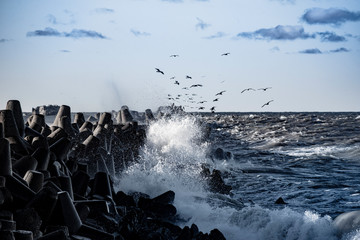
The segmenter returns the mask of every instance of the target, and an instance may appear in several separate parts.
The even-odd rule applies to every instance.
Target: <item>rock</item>
[[[132,196],[130,196],[121,191],[118,191],[115,196],[114,199],[116,205],[120,206],[124,206],[128,207],[132,206],[135,207],[136,205],[135,201]]]
[[[282,199],[284,198],[280,197],[275,201],[275,204],[288,204]]]
[[[219,230],[215,228],[216,229],[211,230],[209,235],[209,239],[212,240],[226,240],[226,239],[223,235]]]
[[[230,194],[231,188],[232,190],[231,186],[227,185],[226,185],[221,176],[221,172],[218,170],[214,169],[212,173],[209,178],[209,186],[211,191],[223,194]]]
[[[172,204],[174,202],[175,196],[175,192],[171,190],[168,191],[154,198],[153,199],[154,202],[156,202],[164,204]]]
[[[40,236],[41,234],[40,229],[42,222],[41,218],[40,217],[35,209],[31,208],[27,208],[25,209],[19,209],[15,212],[14,217],[15,222],[16,220],[16,225],[17,229],[32,231],[34,237],[36,238]]]

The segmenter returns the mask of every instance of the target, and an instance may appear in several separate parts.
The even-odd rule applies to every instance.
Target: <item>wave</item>
[[[208,156],[212,145],[204,140],[201,123],[193,116],[181,116],[168,119],[161,119],[149,125],[147,131],[147,139],[145,145],[141,150],[140,156],[138,161],[126,169],[118,176],[119,180],[115,190],[121,190],[126,192],[139,191],[154,197],[168,190],[173,190],[175,194],[174,204],[177,209],[178,215],[182,220],[178,224],[182,226],[189,226],[194,222],[202,232],[208,232],[215,227],[224,233],[227,240],[234,240],[251,239],[255,240],[270,239],[303,239],[332,240],[339,239],[332,224],[332,218],[327,215],[322,216],[316,212],[308,210],[296,211],[287,206],[276,209],[269,209],[265,207],[248,203],[244,204],[242,199],[224,195],[207,192],[207,187],[200,174],[203,163],[212,168],[216,168],[222,171],[230,171],[237,163],[233,160],[226,162],[213,160]],[[296,151],[289,151],[288,154],[311,154],[325,151],[322,149],[303,148]],[[355,231],[343,237],[342,240],[352,240],[359,239],[360,233]],[[328,152],[334,152],[333,148],[327,147]]]

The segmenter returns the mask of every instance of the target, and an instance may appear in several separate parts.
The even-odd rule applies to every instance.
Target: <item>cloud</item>
[[[300,51],[299,52],[299,53],[308,54],[322,54],[322,53],[318,48],[314,48],[312,49],[308,49]]]
[[[299,51],[299,53],[306,54],[323,54],[336,53],[345,52],[349,52],[351,51],[346,48],[343,47],[339,48],[332,50],[323,52],[321,51],[317,48],[310,49],[306,49],[301,51]]]
[[[142,36],[150,36],[151,34],[147,32],[143,32],[133,29],[131,29],[130,32],[137,37]]]
[[[196,25],[196,29],[200,29],[203,30],[209,27],[210,26],[211,26],[210,24],[206,23],[202,20],[199,18],[197,18],[198,22]]]
[[[27,37],[42,36],[50,36],[61,37],[62,34],[55,29],[51,28],[46,28],[43,30],[37,30],[30,32],[27,33]]]
[[[50,13],[47,17],[49,22],[52,24],[56,25],[57,23],[58,25],[58,22],[55,16],[51,14]]]
[[[1,40],[0,38],[0,43],[3,43],[11,41],[12,40],[8,39],[2,38]]]
[[[114,13],[115,12],[114,9],[104,8],[97,8],[96,7],[95,12],[99,13],[106,14]]]
[[[346,48],[342,47],[334,50],[330,50],[331,53],[348,52],[351,51]]]
[[[48,27],[43,30],[38,30],[27,32],[26,36],[29,37],[33,37],[44,36],[49,37],[47,36],[57,37],[76,38],[93,38],[106,39],[107,37],[95,31],[78,29],[74,29],[70,32],[60,32],[55,29],[51,28]]]
[[[74,29],[69,33],[64,33],[65,37],[76,38],[95,38],[106,39],[106,37],[100,33],[99,33],[95,31],[87,30],[78,29]]]
[[[315,34],[309,34],[305,32],[303,27],[301,26],[287,26],[279,25],[273,28],[269,28],[265,29],[265,28],[260,29],[253,32],[242,32],[238,34],[237,33],[237,37],[253,39],[268,40],[289,40],[302,39],[315,38]]]
[[[271,47],[270,51],[275,52],[281,51],[279,50],[281,49],[277,46],[276,46],[272,48]]]
[[[222,32],[218,32],[215,34],[207,37],[203,37],[206,39],[210,39],[221,38],[225,36],[226,36],[226,34]]]
[[[311,9],[307,9],[306,11],[303,15],[301,19],[307,23],[310,24],[330,24],[339,25],[345,22],[350,21],[360,21],[360,12],[352,12],[344,9],[332,8],[327,9],[317,8],[313,8]]]
[[[48,22],[49,22],[54,25],[65,25],[74,24],[75,22],[74,15],[71,11],[67,10],[64,10],[61,15],[61,20],[58,20],[58,18],[51,14],[48,14],[47,17]]]
[[[317,34],[320,36],[321,40],[321,41],[326,42],[341,42],[346,41],[346,38],[344,36],[340,36],[334,33],[335,32],[331,32],[325,31],[327,32],[318,32]]]

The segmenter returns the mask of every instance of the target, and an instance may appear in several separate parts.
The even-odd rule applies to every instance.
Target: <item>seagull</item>
[[[186,74],[186,79],[192,79],[192,77],[187,75]]]
[[[269,89],[271,89],[271,87],[268,87],[264,88],[260,88],[257,90],[261,90],[265,91]]]
[[[171,55],[169,56],[171,57],[179,57],[179,55],[175,54]]]
[[[221,54],[221,56],[226,56],[230,54],[231,53],[228,52]]]
[[[195,85],[191,85],[190,88],[195,87],[202,87],[204,85],[198,84],[193,84]]]
[[[221,95],[225,92],[227,91],[224,90],[220,92],[215,95],[216,96]]]
[[[214,106],[210,108],[211,112],[214,113],[215,111],[215,107]]]
[[[256,91],[256,90],[252,88],[248,88],[241,91],[241,93],[242,93],[246,91],[250,91],[251,90]]]
[[[181,84],[177,81],[176,81],[173,83],[178,85]]]
[[[217,98],[212,101],[215,102],[219,100],[219,98]]]
[[[164,72],[157,68],[155,68],[156,70],[156,72],[158,72],[164,75]]]
[[[275,100],[270,100],[270,101],[262,105],[262,107],[263,107],[270,104],[270,102],[274,101]]]

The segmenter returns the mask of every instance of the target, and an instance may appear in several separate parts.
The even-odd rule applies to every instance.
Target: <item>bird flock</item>
[[[183,85],[188,85],[181,88],[183,92],[176,94],[167,94],[167,100],[174,102],[179,102],[181,99],[185,104],[191,104],[182,106],[193,109],[195,108],[199,110],[205,110],[204,104],[209,101],[205,100],[202,100],[203,97],[189,91],[193,88],[199,88],[203,87],[203,84],[195,83],[197,84],[188,84],[188,81],[182,82],[182,80],[180,84],[179,80],[175,80],[176,76],[173,76],[168,79],[174,80],[173,84],[178,86]],[[247,88],[242,90],[241,93],[244,93],[248,91],[267,91],[273,87],[266,87],[264,88],[255,89],[253,88]],[[227,90],[222,90],[216,93],[212,102],[218,102],[223,95]],[[156,72],[162,75],[165,75],[164,71],[160,70],[159,68],[155,68]],[[269,105],[269,104],[275,100],[270,100],[262,105],[261,108]],[[208,109],[212,112],[210,113],[215,113],[216,109],[216,106],[213,106]],[[185,80],[193,80],[192,76],[188,75],[185,75]],[[177,58],[180,56],[177,54],[172,54],[169,58]],[[219,56],[226,56],[230,55],[230,51],[222,54]],[[196,97],[201,99],[200,100],[196,100],[195,96]],[[223,83],[226,81],[222,81],[219,83]]]

